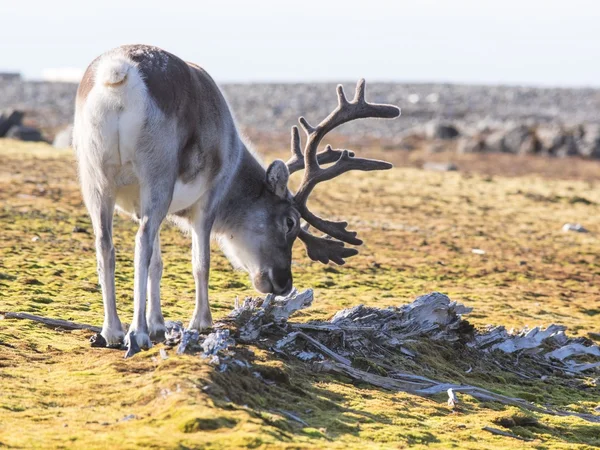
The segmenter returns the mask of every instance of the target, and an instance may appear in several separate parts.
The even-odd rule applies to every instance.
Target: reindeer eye
[[[295,219],[291,217],[287,217],[286,220],[287,229],[287,233],[290,233],[294,228],[296,224],[296,223]]]

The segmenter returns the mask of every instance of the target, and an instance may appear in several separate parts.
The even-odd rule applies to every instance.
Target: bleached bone
[[[207,357],[215,355],[219,352],[225,350],[234,345],[235,345],[235,341],[230,337],[230,331],[227,329],[222,329],[209,334],[204,340],[201,345],[203,350],[203,357]]]
[[[280,296],[268,295],[264,300],[248,298],[242,304],[237,306],[225,319],[227,321],[232,321],[236,324],[239,334],[239,339],[244,342],[251,342],[256,340],[260,334],[262,329],[270,326],[275,323],[281,323],[286,321],[294,312],[308,307],[312,304],[313,298],[313,292],[311,288],[299,293],[295,288],[286,296]]]
[[[567,339],[564,333],[567,327],[560,325],[552,324],[542,331],[539,326],[529,330],[525,330],[514,336],[508,335],[506,336],[504,341],[496,344],[491,347],[492,350],[498,349],[506,353],[512,353],[519,350],[526,349],[537,348],[545,341],[550,339],[559,345],[564,345],[566,343]]]
[[[407,314],[407,320],[422,324],[431,322],[442,325],[448,325],[462,315],[470,313],[473,309],[456,302],[450,302],[447,296],[438,292],[434,292],[419,297],[412,302],[401,307],[402,312]]]
[[[281,340],[276,343],[276,348],[281,350],[282,349],[294,341],[296,338],[301,337],[321,352],[338,362],[343,364],[350,365],[351,361],[344,357],[339,355],[315,339],[309,336],[302,332],[297,331],[291,333],[287,336]]]
[[[585,346],[579,343],[572,343],[565,346],[559,348],[551,352],[545,354],[546,359],[554,359],[563,360],[571,358],[577,356],[585,355],[600,356],[600,347],[595,345],[589,346]]]
[[[458,401],[456,396],[452,388],[450,388],[447,390],[448,398],[448,406],[450,406],[452,408],[456,408],[457,404],[458,406]]]

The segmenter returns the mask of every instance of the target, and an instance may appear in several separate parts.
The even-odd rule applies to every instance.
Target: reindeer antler
[[[305,167],[302,182],[294,197],[294,204],[306,222],[335,240],[327,237],[317,237],[303,229],[298,236],[305,244],[309,258],[326,263],[330,260],[338,264],[344,264],[344,259],[359,253],[356,249],[344,247],[344,243],[359,245],[363,242],[356,237],[356,232],[346,230],[347,222],[336,222],[323,219],[310,212],[307,207],[308,197],[318,183],[329,180],[351,170],[369,171],[390,169],[393,165],[383,161],[354,157],[354,153],[348,150],[334,150],[328,145],[323,152],[317,152],[320,142],[327,133],[346,122],[363,118],[394,118],[400,116],[400,109],[392,105],[376,104],[368,103],[365,99],[365,80],[361,79],[357,84],[354,99],[350,102],[346,99],[342,86],[337,86],[338,105],[332,113],[315,127],[311,126],[304,117],[300,117],[299,121],[307,136],[304,153],[301,149],[299,132],[296,126],[292,127],[291,151],[293,155],[287,163],[290,174]],[[320,165],[334,163],[324,169]]]

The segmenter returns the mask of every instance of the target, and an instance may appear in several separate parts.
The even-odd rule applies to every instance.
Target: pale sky
[[[138,43],[157,45],[187,60],[200,64],[219,82],[282,81],[343,81],[364,77],[371,81],[449,82],[493,84],[518,84],[556,86],[600,86],[600,0],[417,0],[409,1],[353,0],[255,1],[83,0],[3,0],[0,21],[0,70],[20,70],[27,78],[39,78],[50,69],[83,69],[100,53],[121,44]]]

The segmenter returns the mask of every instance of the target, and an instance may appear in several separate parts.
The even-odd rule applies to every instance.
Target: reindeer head
[[[302,116],[299,121],[307,136],[304,151],[302,151],[298,127],[292,127],[291,151],[293,156],[286,162],[275,160],[266,170],[265,191],[249,208],[248,220],[239,221],[245,225],[237,237],[237,243],[225,243],[223,247],[232,262],[248,271],[257,290],[264,293],[286,294],[292,287],[291,260],[294,241],[298,237],[302,240],[311,259],[326,264],[330,261],[343,266],[345,259],[358,253],[358,249],[345,247],[345,244],[362,245],[355,232],[346,230],[347,222],[328,221],[313,214],[307,207],[308,197],[318,183],[329,180],[351,170],[369,171],[390,169],[392,164],[382,161],[355,157],[354,153],[348,150],[334,150],[328,145],[322,152],[318,152],[319,145],[324,136],[333,129],[352,120],[366,118],[394,118],[399,116],[400,110],[396,106],[368,103],[365,99],[365,82],[362,78],[357,85],[354,100],[346,100],[341,84],[337,86],[338,106],[331,114],[314,128]],[[287,186],[289,174],[305,168],[302,181],[295,195],[291,194]],[[318,237],[308,231],[310,225],[326,235]],[[300,227],[300,218],[305,219],[306,227]]]

